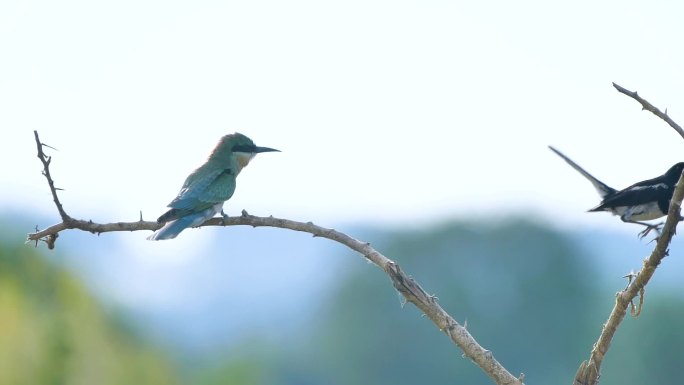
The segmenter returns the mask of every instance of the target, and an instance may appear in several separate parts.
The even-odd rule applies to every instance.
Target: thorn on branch
[[[634,278],[635,278],[637,274],[634,270],[630,270],[630,271],[627,275],[623,276],[623,278],[627,278],[630,284]]]
[[[37,224],[35,227],[35,233],[39,232],[39,228]],[[39,239],[36,239],[35,242],[35,246],[33,246],[37,248]]]
[[[51,146],[46,144],[46,143],[41,142],[41,144],[40,142],[41,146],[46,147],[52,149],[56,151],[60,151],[54,147]]]
[[[628,283],[624,290],[628,290],[627,289],[632,282],[637,276],[637,273],[632,270],[626,275],[622,277],[628,279]]]

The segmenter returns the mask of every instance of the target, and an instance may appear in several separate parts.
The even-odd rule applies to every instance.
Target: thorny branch
[[[663,120],[667,123],[673,128],[684,138],[684,130],[675,122],[667,115],[667,109],[664,113],[650,103],[644,99],[640,97],[636,91],[630,91],[613,82],[613,86],[620,92],[632,98],[638,102],[642,105],[642,110],[646,110],[649,111]]]
[[[676,227],[682,218],[680,213],[682,201],[684,197],[684,172],[680,177],[676,185],[662,232],[651,255],[645,260],[640,271],[634,275],[630,274],[630,282],[626,289],[616,294],[616,302],[604,326],[600,335],[591,352],[589,360],[582,362],[576,374],[573,385],[594,385],[598,383],[601,365],[619,325],[624,320],[628,306],[633,306],[633,301],[638,294],[640,297],[637,309],[632,308],[632,314],[637,317],[641,311],[646,286],[663,258],[667,256],[670,242],[676,231]],[[664,120],[679,133],[684,137],[684,130],[670,118],[638,95],[637,92],[632,92],[614,83],[614,87],[620,92],[631,97],[641,103],[642,107]]]
[[[418,283],[403,271],[397,263],[389,259],[366,243],[353,238],[341,232],[315,225],[311,222],[306,223],[271,217],[251,216],[244,209],[241,216],[226,218],[213,218],[205,222],[202,226],[225,226],[246,225],[254,227],[274,227],[309,233],[316,237],[326,238],[344,245],[360,254],[383,270],[390,278],[394,286],[406,299],[417,307],[443,332],[474,362],[498,385],[523,385],[524,374],[517,378],[505,369],[494,357],[492,352],[482,347],[467,330],[465,326],[461,325],[436,302],[436,296],[428,294]],[[28,234],[28,241],[46,241],[52,249],[58,234],[66,229],[77,229],[99,234],[104,232],[123,231],[156,230],[163,225],[154,222],[140,220],[135,222],[121,222],[101,224],[69,217],[64,210],[57,196],[57,191],[49,171],[50,158],[45,156],[42,150],[43,144],[39,141],[38,133],[34,130],[38,151],[38,155],[44,166],[43,173],[48,181],[55,203],[62,218],[62,222],[43,230]]]

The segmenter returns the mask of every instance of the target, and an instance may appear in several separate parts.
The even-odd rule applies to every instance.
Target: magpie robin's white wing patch
[[[599,205],[588,211],[610,211],[617,215],[623,217],[623,220],[629,220],[629,217],[639,216],[645,218],[643,220],[655,219],[665,215],[669,206],[669,200],[672,195],[672,189],[665,183],[644,184],[640,183],[634,185],[607,196],[604,199]],[[636,218],[632,220],[640,220]]]
[[[643,186],[635,185],[631,188],[634,190],[649,189],[654,189],[656,190],[661,188],[665,188],[666,189],[670,187],[664,183],[658,183],[660,184],[652,185],[647,185]]]

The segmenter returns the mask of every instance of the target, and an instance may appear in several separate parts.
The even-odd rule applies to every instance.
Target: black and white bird
[[[593,184],[602,199],[601,203],[588,211],[590,212],[607,211],[620,217],[622,221],[647,226],[639,235],[642,239],[652,230],[659,231],[662,222],[655,225],[643,222],[663,217],[667,214],[675,186],[684,168],[684,162],[676,163],[663,175],[636,183],[622,190],[616,190],[597,179],[565,155],[550,145],[550,149],[558,155]]]

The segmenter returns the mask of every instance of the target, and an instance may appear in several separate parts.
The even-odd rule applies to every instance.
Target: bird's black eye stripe
[[[226,168],[228,169],[224,169],[220,175],[220,176],[225,175],[231,175],[233,174],[233,170],[230,168]]]
[[[256,146],[252,145],[234,145],[232,149],[233,152],[241,152],[246,153],[255,152],[255,150]]]

